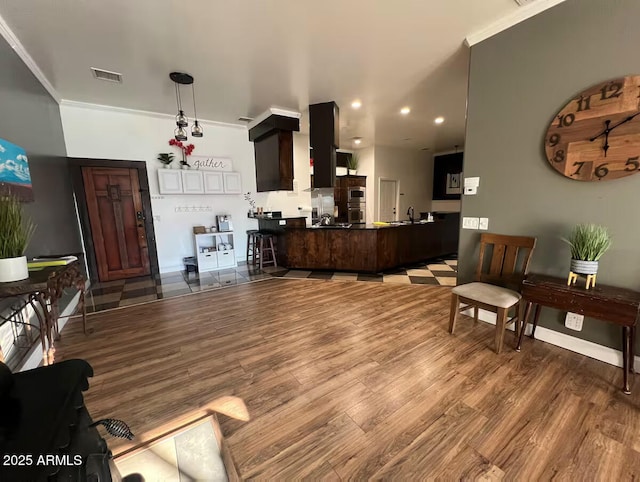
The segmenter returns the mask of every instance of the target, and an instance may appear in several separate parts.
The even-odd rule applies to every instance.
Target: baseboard
[[[160,274],[172,273],[177,272],[185,272],[185,267],[183,263],[178,265],[164,266],[159,268]],[[243,264],[246,264],[246,257],[237,257],[236,259],[238,267]]]
[[[535,336],[536,340],[545,342],[589,357],[619,367],[623,367],[623,359],[621,351],[562,333],[543,327],[537,326]],[[495,325],[496,323],[496,314],[486,310],[479,309],[479,320]],[[532,328],[532,324],[528,323],[525,329],[525,335],[530,335]],[[461,312],[469,316],[473,316],[473,311],[471,309]],[[514,331],[514,327],[509,325],[508,329]],[[640,357],[636,356],[635,361],[637,364]]]

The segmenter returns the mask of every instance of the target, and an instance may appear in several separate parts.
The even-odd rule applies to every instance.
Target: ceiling
[[[99,2],[88,0],[0,0],[0,15],[61,99],[172,114],[176,112],[174,86],[167,75],[172,71],[184,71],[194,75],[199,118],[236,124],[241,116],[255,117],[271,106],[307,112],[308,104],[335,100],[341,108],[341,148],[353,148],[352,137],[363,137],[362,147],[375,144],[444,150],[464,143],[464,131],[469,50],[463,43],[465,37],[515,17],[524,9],[511,0],[197,0],[182,2],[166,0],[112,0]],[[124,74],[122,85],[93,79],[90,66]],[[349,106],[356,97],[363,105],[357,112]],[[405,105],[412,107],[410,115],[402,116],[398,110]],[[445,117],[445,123],[437,127],[432,120],[439,115]],[[192,116],[191,97],[187,97],[186,114]],[[552,5],[560,0],[537,0]]]

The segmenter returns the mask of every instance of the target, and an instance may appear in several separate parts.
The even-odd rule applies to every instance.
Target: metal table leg
[[[632,328],[629,326],[623,326],[622,336],[623,338],[623,392],[626,394],[631,394],[630,386],[629,381],[629,374],[630,368],[632,364],[631,357],[633,356],[632,335]]]

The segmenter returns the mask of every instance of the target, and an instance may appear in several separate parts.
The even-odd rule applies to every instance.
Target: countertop
[[[253,216],[248,216],[249,219],[268,220],[277,220],[296,219],[304,219],[307,217],[305,216],[270,216],[272,217],[265,215],[257,215]]]
[[[413,226],[433,224],[439,221],[423,222],[418,221],[413,223],[404,223],[385,225],[375,225],[370,223],[364,224],[352,224],[352,226],[348,228],[344,227],[331,225],[327,226],[312,227],[298,228],[291,228],[294,229],[300,229],[323,230],[329,229],[338,230],[374,230],[394,228],[402,227],[407,226]]]

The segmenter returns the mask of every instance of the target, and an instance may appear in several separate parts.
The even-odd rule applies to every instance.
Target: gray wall
[[[72,190],[67,165],[66,152],[59,108],[57,104],[4,39],[0,38],[0,133],[0,137],[24,148],[28,156],[34,195],[34,202],[24,204],[25,210],[37,225],[37,229],[27,251],[27,256],[77,252],[83,251],[74,207]]]
[[[568,247],[560,240],[576,223],[591,222],[609,226],[615,245],[600,261],[598,282],[640,290],[640,226],[637,207],[640,199],[640,174],[601,183],[573,181],[562,176],[551,168],[544,155],[543,142],[547,127],[558,110],[577,94],[591,85],[611,78],[640,73],[640,28],[636,25],[640,14],[640,2],[636,0],[567,0],[566,2],[473,47],[471,53],[468,117],[464,167],[465,177],[480,176],[480,187],[477,196],[463,196],[462,215],[490,217],[490,232],[538,236],[538,244],[532,260],[531,271],[565,277],[568,273],[570,255]],[[585,320],[583,331],[577,332],[565,329],[561,313],[543,308],[541,326],[612,347],[620,347],[620,329],[596,320]],[[470,281],[476,263],[479,231],[462,230],[460,240],[460,281]]]

